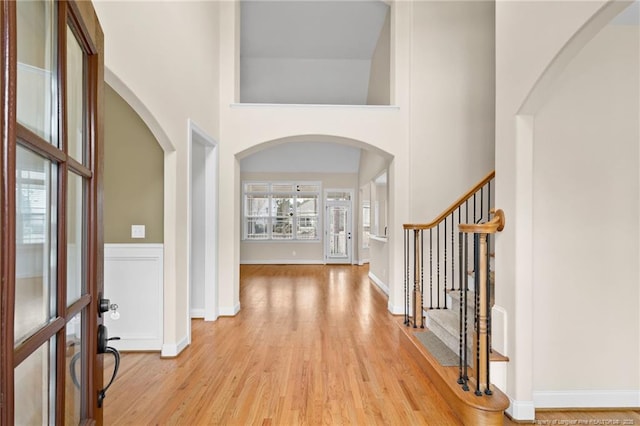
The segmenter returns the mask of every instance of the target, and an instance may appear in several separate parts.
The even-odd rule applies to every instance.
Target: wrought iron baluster
[[[463,304],[464,296],[463,292],[464,290],[462,282],[463,282],[463,275],[465,272],[463,267],[460,267],[460,286],[459,293],[460,297],[459,316],[459,373],[458,384],[462,385],[464,384],[463,365],[463,358],[462,354],[463,350],[463,335],[464,331],[463,324]],[[462,261],[463,257],[463,233],[459,232],[459,257]]]
[[[454,227],[455,221],[455,209],[452,213],[451,239],[451,245],[452,257],[451,264],[452,262],[451,271],[452,282],[451,291],[455,291],[455,268],[456,258],[454,254],[455,252],[455,225]],[[459,223],[459,217],[458,219],[458,225]],[[459,213],[459,207],[458,210]]]
[[[463,369],[463,378],[462,389],[465,391],[469,391],[468,380],[468,326],[468,310],[466,306],[466,303],[468,291],[468,235],[464,233],[464,248],[463,252],[464,258],[464,278],[462,286],[463,290],[462,293],[462,299],[464,300],[463,319],[464,322],[462,331],[463,345],[461,351],[460,358],[462,359]]]
[[[407,325],[409,324],[409,295],[408,286],[410,270],[409,255],[409,240],[408,236],[410,231],[406,228],[404,231],[404,260],[405,272],[404,287],[405,299],[404,320],[404,324]]]
[[[420,255],[420,317],[421,315],[420,327],[423,328],[425,327],[424,304],[424,232],[421,228],[420,233],[420,248],[421,246]]]
[[[476,202],[477,195],[477,191],[473,196],[473,223],[477,223],[477,200]]]
[[[433,246],[432,237],[433,235],[432,228],[429,229],[430,249],[430,285],[429,283],[430,291],[430,309],[433,309]]]
[[[447,261],[448,261],[447,254],[447,217],[445,217],[444,222],[444,291],[443,295],[444,299],[444,309],[447,309],[447,299],[446,294],[448,278],[448,274]]]
[[[437,231],[436,236],[437,240],[436,247],[436,257],[437,255],[436,263],[437,273],[436,277],[437,291],[436,290],[437,296],[437,309],[441,309],[440,302],[440,223],[437,226]]]

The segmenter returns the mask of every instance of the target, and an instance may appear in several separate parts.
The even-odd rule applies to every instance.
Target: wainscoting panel
[[[128,351],[138,351],[161,350],[163,337],[163,244],[105,244],[104,259],[104,296],[117,305],[120,318],[116,320],[112,319],[109,313],[104,314],[104,322],[108,329],[109,338],[117,336],[122,339],[111,341],[110,345],[119,350]]]

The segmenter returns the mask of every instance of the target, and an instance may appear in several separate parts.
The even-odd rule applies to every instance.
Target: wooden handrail
[[[504,228],[505,223],[505,219],[503,210],[499,209],[495,211],[493,219],[488,222],[479,224],[460,224],[459,228],[461,232],[468,233],[491,234],[502,231]]]
[[[425,224],[404,224],[403,227],[406,231],[408,229],[421,230],[430,229],[436,226],[464,203],[471,198],[474,194],[495,177],[495,170],[487,175],[473,187],[452,204],[452,205],[432,221]]]

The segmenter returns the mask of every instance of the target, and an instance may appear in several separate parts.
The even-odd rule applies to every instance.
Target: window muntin
[[[290,241],[320,241],[319,221],[321,185],[316,182],[301,182],[297,183],[285,182],[248,182],[243,185],[244,191],[243,240]]]

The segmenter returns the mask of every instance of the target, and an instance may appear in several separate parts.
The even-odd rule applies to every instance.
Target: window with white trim
[[[321,236],[319,226],[321,184],[317,182],[243,182],[243,236],[243,240],[272,241],[319,241]]]

